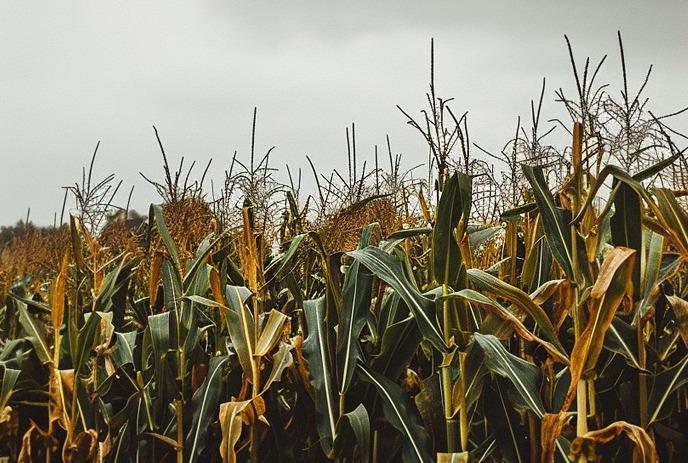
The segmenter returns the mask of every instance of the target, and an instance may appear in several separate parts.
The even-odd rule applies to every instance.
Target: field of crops
[[[436,94],[433,75],[424,112],[399,110],[428,145],[426,172],[406,171],[389,143],[365,163],[357,152],[354,126],[347,130],[348,172],[321,173],[312,162],[312,195],[305,194],[300,172],[287,172],[289,182],[279,182],[268,153],[251,152],[246,163],[234,155],[221,188],[194,179],[193,166],[172,168],[159,137],[164,169],[161,180],[145,177],[161,195],[144,218],[113,204],[119,184],[113,175],[97,180],[92,173],[96,155],[80,180],[63,191],[73,210],[46,230],[24,223],[9,231],[0,252],[0,460],[27,462],[292,462],[446,462],[685,461],[688,444],[688,257],[687,166],[680,144],[687,139],[669,125],[671,117],[652,114],[643,93],[650,74],[632,85],[626,75],[623,48],[619,37],[623,79],[618,87],[597,83],[601,63],[571,58],[575,95],[554,94],[571,119],[546,121],[540,112],[547,88],[531,103],[529,124],[518,120],[515,134],[500,153],[488,153],[469,139],[467,119]],[[547,144],[554,129],[567,146]]]

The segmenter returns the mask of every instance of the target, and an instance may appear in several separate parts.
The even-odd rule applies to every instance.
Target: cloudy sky
[[[63,201],[60,187],[80,179],[82,166],[88,162],[97,140],[102,141],[94,175],[101,177],[113,171],[127,188],[136,184],[132,206],[143,211],[158,198],[138,173],[161,179],[161,160],[152,129],[155,123],[174,162],[181,154],[202,164],[214,157],[211,178],[220,181],[235,149],[245,158],[249,150],[252,109],[258,107],[257,148],[276,146],[273,164],[304,167],[307,154],[323,169],[346,166],[345,126],[355,121],[359,153],[369,154],[390,135],[394,151],[403,153],[408,166],[425,160],[426,153],[419,139],[394,106],[398,104],[415,113],[422,107],[427,87],[430,37],[435,37],[437,86],[440,94],[454,97],[456,112],[469,111],[472,139],[495,152],[511,136],[517,115],[529,115],[529,100],[537,95],[542,77],[548,77],[545,117],[560,115],[552,97],[555,87],[570,88],[572,80],[563,35],[568,33],[578,57],[610,55],[603,77],[618,87],[620,70],[616,46],[616,29],[622,30],[633,87],[637,85],[649,63],[656,67],[647,91],[657,112],[670,112],[688,103],[685,79],[688,69],[688,2],[582,1],[511,1],[363,2],[291,1],[285,2],[210,0],[180,1],[4,1],[0,3],[0,223],[11,223],[24,216],[30,206],[32,221],[48,225]]]

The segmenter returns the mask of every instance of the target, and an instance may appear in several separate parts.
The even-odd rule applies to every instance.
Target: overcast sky
[[[436,84],[441,95],[454,97],[456,113],[468,110],[472,139],[495,152],[511,136],[517,115],[529,116],[529,100],[537,95],[543,76],[548,78],[544,117],[560,114],[552,96],[556,87],[570,88],[572,80],[563,34],[570,36],[578,57],[610,55],[603,77],[618,87],[620,73],[615,31],[622,29],[633,87],[638,85],[648,64],[655,64],[654,76],[646,91],[658,113],[673,111],[688,103],[685,79],[688,74],[688,2],[580,1],[373,2],[286,1],[282,2],[210,0],[180,1],[55,1],[5,0],[0,3],[0,224],[11,223],[24,216],[29,206],[34,223],[50,224],[63,199],[60,187],[78,180],[98,140],[102,140],[94,175],[101,177],[113,171],[127,188],[135,184],[133,207],[145,213],[148,203],[159,200],[137,172],[161,179],[161,160],[152,129],[155,123],[174,163],[182,155],[201,164],[214,157],[211,177],[220,182],[235,149],[245,159],[250,147],[250,129],[253,106],[258,106],[257,147],[262,151],[275,144],[274,166],[304,167],[307,154],[323,169],[346,166],[345,126],[356,121],[358,152],[368,155],[390,135],[394,151],[403,153],[407,166],[426,160],[426,153],[419,139],[395,107],[396,103],[417,114],[427,89],[430,37],[436,38]],[[119,203],[127,201],[123,191]]]

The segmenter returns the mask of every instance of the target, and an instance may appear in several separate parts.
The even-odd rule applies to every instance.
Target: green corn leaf
[[[545,414],[545,408],[539,393],[540,371],[536,366],[508,352],[497,338],[491,335],[485,335],[478,333],[474,333],[474,339],[483,350],[485,355],[485,366],[494,373],[509,380],[525,405],[540,418]]]
[[[195,392],[193,398],[193,418],[191,428],[185,440],[185,461],[192,462],[202,461],[202,453],[209,441],[209,436],[208,429],[212,420],[215,415],[222,396],[222,373],[229,360],[229,356],[219,356],[210,358],[207,376],[202,384]]]
[[[83,371],[89,356],[96,340],[97,331],[102,319],[101,314],[97,312],[92,312],[94,313],[87,314],[86,321],[83,326],[79,331],[77,339],[77,348],[76,357],[72,359],[75,372],[75,378],[78,378],[79,373]]]
[[[151,204],[149,212],[149,225],[151,229],[149,232],[149,236],[153,236],[152,231],[152,227],[155,226],[167,250],[173,264],[178,274],[182,269],[179,257],[179,252],[170,234],[164,219],[162,207],[156,204]]]
[[[120,368],[128,364],[134,365],[134,350],[136,346],[137,332],[134,331],[123,333],[117,332],[113,333],[116,339],[113,352],[109,355],[116,367]]]
[[[417,228],[411,228],[398,230],[390,234],[386,238],[386,240],[391,241],[395,241],[400,239],[404,239],[419,236],[428,235],[432,233],[432,228],[428,227],[419,227]]]
[[[165,312],[160,314],[150,315],[148,318],[148,329],[150,334],[151,344],[154,361],[157,364],[156,369],[160,368],[159,366],[167,352],[172,349],[172,342],[170,338],[170,326],[171,312]],[[158,374],[163,373],[158,370]]]
[[[110,310],[112,303],[111,299],[118,290],[120,288],[126,284],[128,279],[132,276],[130,270],[134,267],[135,261],[131,260],[121,259],[119,264],[106,274],[100,287],[99,292],[94,303],[94,307],[95,311],[105,312]]]
[[[402,453],[404,462],[409,463],[414,462],[423,463],[432,461],[430,442],[425,430],[418,422],[414,411],[410,408],[410,404],[401,387],[383,376],[368,369],[359,362],[357,369],[361,379],[372,384],[377,391],[383,402],[383,413],[388,422],[402,434],[404,443]]]
[[[356,260],[349,268],[343,290],[343,305],[338,327],[337,338],[337,362],[340,394],[346,392],[352,377],[357,361],[362,360],[363,356],[359,343],[359,336],[366,323],[366,315],[370,306],[372,285],[372,277],[360,268],[360,263]]]
[[[251,293],[246,287],[227,285],[225,289],[225,296],[227,304],[226,317],[226,322],[231,341],[237,354],[240,364],[245,374],[251,377],[253,365],[252,361],[255,350],[255,332],[253,316],[246,306],[245,301],[250,297]]]
[[[655,378],[649,395],[648,406],[649,415],[648,424],[649,424],[662,418],[665,412],[664,409],[675,391],[684,385],[688,383],[688,355],[678,363],[672,367],[658,374]]]
[[[346,452],[350,452],[356,443],[358,450],[358,457],[354,460],[363,463],[369,462],[370,449],[370,421],[368,413],[364,405],[360,403],[355,409],[341,416],[337,424],[337,432],[334,447],[334,456],[340,456]]]
[[[442,352],[447,350],[435,311],[435,305],[433,301],[423,296],[411,283],[406,276],[399,259],[387,253],[376,247],[369,246],[361,250],[352,251],[348,254],[361,263],[375,275],[395,290],[406,304],[413,315],[423,336],[437,349]]]
[[[359,342],[359,337],[365,325],[371,301],[372,281],[372,276],[361,269],[359,261],[354,261],[347,271],[343,287],[343,303],[339,318],[336,347],[337,370],[339,383],[339,393],[342,394],[346,392],[350,383],[357,362],[364,359]],[[374,224],[364,227],[359,246],[359,250],[367,245]]]
[[[19,377],[21,370],[9,368],[3,365],[2,368],[2,380],[0,384],[0,410],[4,410],[5,407],[8,403],[12,395],[14,387]]]
[[[415,354],[422,339],[418,326],[413,317],[409,317],[387,327],[382,335],[380,352],[379,355],[372,359],[371,366],[373,370],[387,377],[394,378],[398,378],[407,367],[413,355]]]
[[[36,354],[40,361],[44,364],[50,363],[52,359],[46,335],[44,326],[29,314],[25,303],[15,298],[14,300],[14,304],[19,313],[19,322],[22,327],[29,337],[29,339],[35,349]]]
[[[468,230],[468,236],[470,249],[475,251],[483,244],[493,238],[499,235],[503,236],[504,230],[503,226],[492,226],[494,227],[489,227],[477,229],[472,231]]]
[[[285,270],[296,254],[302,242],[308,235],[306,232],[293,237],[290,242],[290,244],[286,252],[277,259],[275,260],[266,268],[265,273],[272,273],[279,274]]]
[[[226,309],[228,308],[224,305],[215,301],[202,296],[196,295],[187,295],[182,298],[204,306],[209,307],[218,308],[222,308]]]
[[[624,357],[627,363],[634,368],[642,371],[637,355],[637,333],[636,329],[615,315],[605,335],[604,348],[608,350],[619,354]]]
[[[496,459],[493,461],[504,461],[516,463],[527,463],[529,459],[527,444],[521,437],[527,432],[521,421],[517,411],[513,409],[507,397],[506,384],[502,381],[494,381],[494,389],[489,389],[485,392],[490,394],[491,400],[485,401],[485,414],[497,444],[496,446],[501,460]]]
[[[640,264],[645,266],[641,269],[640,285],[640,295],[642,298],[638,308],[638,313],[642,318],[646,314],[650,307],[656,300],[659,295],[656,289],[669,275],[665,273],[664,276],[661,272],[662,261],[664,249],[664,238],[661,234],[650,231],[644,235],[644,240],[647,244],[644,249],[646,260]],[[642,259],[635,259],[639,261]]]
[[[171,312],[165,312],[160,314],[150,315],[148,319],[147,337],[150,344],[149,348],[144,344],[144,355],[148,354],[152,357],[155,376],[155,388],[157,393],[156,410],[158,412],[171,403],[176,396],[177,388],[176,374],[177,368],[175,364],[167,361],[174,355],[167,355],[177,348],[173,343],[171,328],[176,321]],[[147,416],[151,417],[156,414],[149,411],[151,404],[150,391],[146,390],[143,395],[144,403],[147,410]]]
[[[179,304],[179,299],[183,296],[182,285],[179,275],[174,266],[168,259],[164,259],[162,266],[162,277],[163,287],[164,303],[166,308],[171,311],[177,309]]]
[[[617,193],[613,201],[615,210],[610,220],[611,236],[611,244],[615,246],[622,246],[633,249],[639,254],[642,250],[642,210],[641,199],[634,189],[624,183],[620,183]],[[634,299],[638,299],[640,290],[640,271],[641,259],[637,259],[635,263],[633,271]]]
[[[217,244],[224,238],[224,234],[222,234],[211,241],[212,233],[202,241],[197,251],[193,262],[185,274],[182,281],[182,286],[186,292],[196,275],[196,273],[203,265],[207,260],[208,257]]]
[[[521,215],[532,212],[537,211],[538,207],[536,202],[530,202],[520,206],[518,206],[503,212],[500,217],[500,220],[505,221],[513,220],[518,219]]]
[[[327,349],[327,341],[326,324],[324,319],[325,307],[325,298],[321,297],[317,299],[304,301],[303,309],[305,314],[308,330],[308,334],[303,344],[303,352],[308,364],[311,380],[315,393],[315,402],[318,418],[317,427],[321,445],[325,454],[330,454],[333,448],[333,444],[336,434],[337,411],[335,399],[336,390],[332,384],[333,372],[329,361],[330,355]]]
[[[529,291],[539,287],[549,280],[549,276],[552,260],[552,256],[544,236],[540,236],[530,250],[524,262],[521,274],[521,278],[523,289]]]
[[[663,188],[655,188],[653,192],[657,200],[657,207],[661,212],[661,216],[668,227],[666,230],[684,257],[688,255],[688,214],[678,202],[674,194],[671,190]]]
[[[432,234],[432,257],[434,276],[437,283],[454,287],[458,289],[456,285],[463,263],[463,259],[455,235],[455,229],[462,219],[467,220],[470,213],[471,191],[471,176],[457,172],[449,178],[442,192],[437,209],[436,220]]]
[[[525,176],[531,185],[537,206],[542,219],[542,224],[547,242],[553,255],[570,280],[575,280],[573,269],[573,259],[571,250],[570,213],[564,209],[556,207],[550,192],[541,167],[524,166],[523,171]]]

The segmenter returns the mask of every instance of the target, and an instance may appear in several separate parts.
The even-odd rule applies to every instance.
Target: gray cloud
[[[527,115],[529,100],[537,94],[542,76],[549,78],[546,114],[559,114],[552,97],[553,88],[572,83],[562,34],[571,36],[577,56],[611,54],[603,78],[618,82],[619,74],[615,30],[622,29],[632,76],[638,84],[647,65],[654,63],[657,71],[647,91],[659,113],[685,105],[682,79],[688,69],[685,58],[688,33],[682,22],[688,12],[685,2],[543,2],[391,2],[285,2],[205,0],[196,2],[146,1],[124,5],[119,2],[4,2],[0,8],[0,207],[0,223],[14,222],[31,206],[33,221],[49,224],[61,203],[60,186],[77,180],[97,140],[102,140],[96,171],[102,175],[113,171],[129,185],[136,184],[134,207],[144,209],[156,196],[137,174],[160,175],[160,159],[150,125],[156,124],[170,153],[203,163],[211,156],[215,159],[211,174],[218,182],[235,149],[245,154],[250,144],[250,122],[253,105],[259,108],[258,143],[261,150],[276,144],[274,163],[302,167],[307,153],[323,168],[342,166],[345,153],[344,126],[355,120],[360,153],[367,153],[389,133],[396,150],[404,153],[408,166],[425,160],[426,153],[416,135],[394,107],[397,103],[414,112],[423,105],[428,76],[429,37],[436,37],[437,84],[443,95],[456,97],[455,108],[469,111],[473,139],[495,151],[511,134],[517,114]]]

